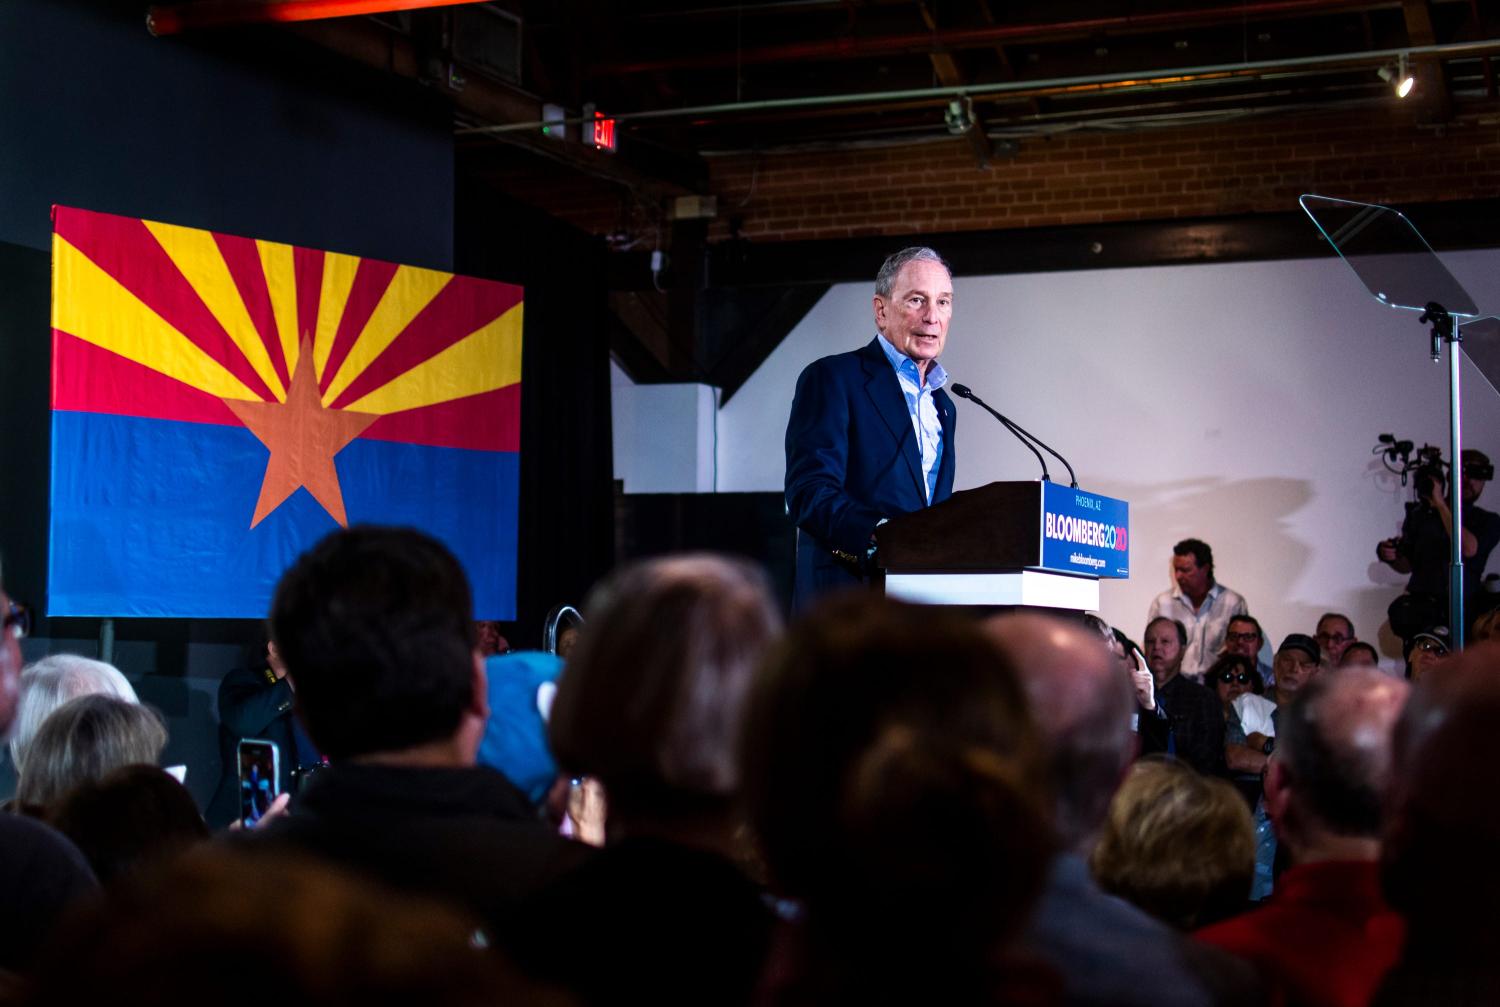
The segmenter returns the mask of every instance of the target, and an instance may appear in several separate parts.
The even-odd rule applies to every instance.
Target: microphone
[[[955,395],[973,402],[991,414],[1032,450],[1042,465],[1044,480],[1051,481],[1046,464],[1036,446],[1040,447],[1059,460],[1067,470],[1071,480],[1071,488],[1077,488],[1078,484],[1073,469],[1066,459],[1039,439],[994,409],[973,393],[968,386],[961,384],[954,384],[951,389]]]

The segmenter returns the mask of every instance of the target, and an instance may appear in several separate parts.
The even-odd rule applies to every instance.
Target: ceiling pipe
[[[202,0],[202,2],[156,5],[148,8],[146,21],[148,30],[155,36],[173,35],[188,31],[258,24],[272,24],[316,20],[470,4],[480,0]]]
[[[1033,95],[1161,88],[1237,78],[1270,76],[1278,72],[1317,69],[1332,70],[1380,65],[1404,53],[1413,56],[1425,55],[1437,58],[1482,55],[1500,52],[1500,38],[1477,41],[1359,52],[1148,71],[981,84],[811,96],[612,113],[610,117],[621,123],[690,118],[695,120],[772,110],[808,109],[866,105],[884,106],[899,102],[945,102],[957,97],[1028,97]],[[537,121],[460,129],[458,135],[491,134],[540,129],[545,123]],[[584,120],[569,118],[569,125]]]
[[[1245,19],[1304,15],[1400,6],[1397,2],[1373,3],[1368,0],[1261,0],[1247,3],[1222,4],[1201,8],[1081,19],[1051,23],[985,26],[866,38],[851,37],[776,45],[731,52],[697,53],[689,56],[599,64],[592,72],[596,77],[682,69],[718,68],[728,64],[746,65],[827,59],[838,60],[910,53],[980,48],[1059,39],[1102,32],[1165,30],[1236,23]]]

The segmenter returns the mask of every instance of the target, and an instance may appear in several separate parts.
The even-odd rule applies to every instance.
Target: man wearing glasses
[[[1243,656],[1254,662],[1264,684],[1268,686],[1274,685],[1275,679],[1273,666],[1261,660],[1258,655],[1265,643],[1264,633],[1257,619],[1247,614],[1232,616],[1227,625],[1222,654]]]
[[[1330,612],[1320,617],[1317,624],[1315,638],[1319,644],[1326,662],[1331,667],[1338,667],[1345,649],[1356,640],[1354,628],[1348,616]]]

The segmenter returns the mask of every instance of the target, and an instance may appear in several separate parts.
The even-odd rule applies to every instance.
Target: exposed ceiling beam
[[[594,76],[612,76],[664,70],[713,68],[735,63],[745,65],[816,60],[833,60],[927,53],[939,48],[953,50],[991,47],[995,45],[1070,39],[1111,31],[1145,31],[1242,23],[1246,20],[1323,14],[1398,6],[1398,0],[1372,4],[1371,0],[1262,0],[1250,3],[1219,4],[1200,8],[1027,24],[993,24],[912,34],[838,38],[782,44],[728,52],[699,52],[660,59],[600,63],[592,68]]]
[[[965,134],[974,151],[980,170],[988,168],[995,155],[982,117],[972,109],[972,103],[965,102],[965,112],[969,118],[969,125]],[[943,50],[935,50],[929,54],[934,71],[942,84],[951,87],[961,87],[967,82],[953,54]],[[937,23],[931,4],[924,0],[917,0],[917,5],[922,19],[930,30],[937,32]]]
[[[535,128],[507,131],[499,139],[544,158],[617,183],[656,200],[672,195],[708,193],[708,167],[700,156],[656,149],[639,151],[639,158],[626,149],[611,155],[581,143],[556,140],[541,135],[542,104],[539,98],[475,72],[466,72],[461,87],[446,89],[446,95],[466,121],[484,124],[535,123]],[[291,26],[288,30],[311,42],[376,69],[412,79],[422,79],[421,57],[410,40],[369,20],[359,19],[315,22]]]
[[[471,4],[480,0],[199,0],[195,2],[149,6],[147,13],[147,28],[153,35],[164,36],[195,30],[262,24],[288,23]]]
[[[1440,61],[1418,58],[1409,69],[1416,75],[1416,97],[1427,117],[1437,122],[1448,122],[1452,117],[1452,102]],[[1409,39],[1415,45],[1432,45],[1437,41],[1428,0],[1403,0],[1402,8]]]
[[[729,102],[634,111],[613,110],[612,117],[619,123],[690,122],[695,125],[748,115],[784,114],[797,110],[851,110],[939,104],[967,95],[977,100],[1015,100],[1028,97],[1072,96],[1159,90],[1244,79],[1278,79],[1329,72],[1373,70],[1403,54],[1448,59],[1500,52],[1500,38],[1473,41],[1254,61],[1029,80],[990,82],[959,87],[941,86]],[[542,122],[517,122],[465,130],[460,133],[503,133],[538,129]]]

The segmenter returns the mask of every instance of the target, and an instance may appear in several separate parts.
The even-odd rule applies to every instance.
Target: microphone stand
[[[952,387],[954,394],[974,402],[993,416],[1032,450],[1042,465],[1044,480],[1050,481],[1046,464],[1041,455],[1033,444],[1038,445],[1061,462],[1067,470],[1071,480],[1070,487],[1076,489],[1078,485],[1075,473],[1066,459],[1039,439],[991,407],[976,395],[966,385],[956,384]]]

